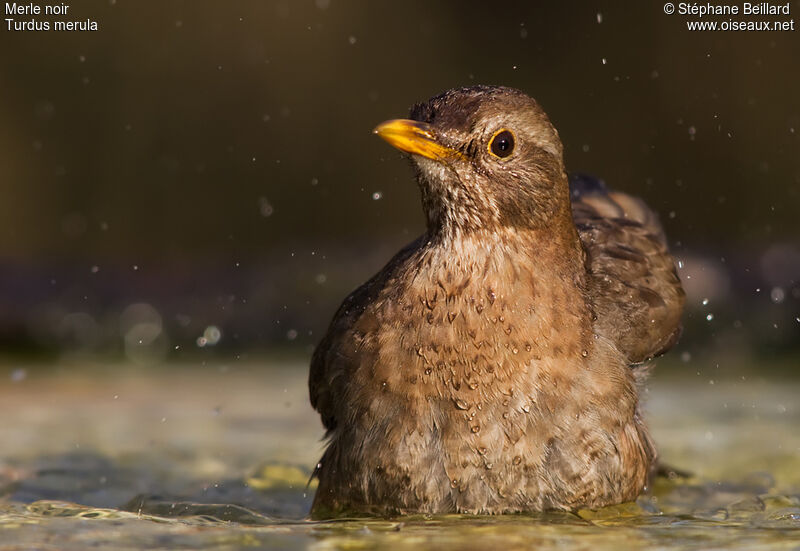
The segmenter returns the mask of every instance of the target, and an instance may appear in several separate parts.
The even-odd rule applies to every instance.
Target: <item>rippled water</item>
[[[0,366],[2,425],[0,429],[0,549],[84,549],[91,547],[122,549],[347,548],[424,547],[464,549],[543,547],[608,548],[745,548],[800,549],[800,379],[721,373],[715,381],[700,375],[671,376],[668,363],[660,366],[648,397],[648,416],[665,463],[686,472],[657,478],[651,494],[631,503],[596,511],[495,517],[449,516],[315,522],[306,519],[314,488],[306,488],[308,473],[321,454],[321,426],[306,400],[305,365],[189,365],[143,371],[124,366],[65,365],[47,368]]]

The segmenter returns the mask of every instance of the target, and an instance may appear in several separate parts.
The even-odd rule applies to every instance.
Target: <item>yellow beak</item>
[[[460,152],[440,144],[436,139],[429,124],[412,120],[396,119],[383,122],[372,131],[397,149],[408,153],[422,156],[440,162],[462,157]]]

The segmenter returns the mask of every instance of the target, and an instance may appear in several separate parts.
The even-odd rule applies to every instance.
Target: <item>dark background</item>
[[[236,356],[285,350],[308,353],[343,297],[424,229],[417,189],[406,161],[369,132],[380,121],[405,115],[410,105],[450,87],[481,83],[519,87],[540,101],[561,133],[568,169],[597,175],[614,187],[641,196],[662,215],[689,297],[684,338],[673,357],[685,360],[705,354],[714,359],[798,358],[800,339],[800,29],[793,32],[689,32],[684,15],[665,15],[662,2],[471,2],[98,0],[72,2],[68,19],[98,21],[98,32],[0,32],[0,351],[13,357],[123,356],[143,364],[210,354]],[[794,19],[800,8],[795,0],[791,16],[734,17],[746,20]]]

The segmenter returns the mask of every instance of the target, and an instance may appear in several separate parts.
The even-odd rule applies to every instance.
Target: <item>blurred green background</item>
[[[539,100],[561,133],[569,170],[595,174],[614,187],[641,196],[662,215],[689,296],[684,337],[674,356],[686,361],[711,354],[718,366],[726,358],[797,358],[800,351],[800,32],[689,32],[683,15],[665,15],[662,2],[381,2],[329,0],[256,1],[154,0],[82,0],[71,5],[69,19],[98,21],[97,32],[0,32],[0,351],[15,357],[121,355],[144,364],[208,354],[238,357],[277,350],[308,353],[343,297],[424,229],[417,189],[402,157],[369,132],[380,121],[405,115],[410,105],[450,87],[481,83],[517,86]],[[793,1],[789,19],[800,13],[800,2]]]

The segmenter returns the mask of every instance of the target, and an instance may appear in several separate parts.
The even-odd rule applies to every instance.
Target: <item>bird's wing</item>
[[[346,384],[360,361],[369,361],[369,351],[364,349],[372,341],[369,335],[364,335],[353,327],[363,317],[370,304],[374,304],[378,296],[394,273],[394,269],[419,247],[422,237],[405,247],[379,272],[347,297],[336,312],[325,335],[316,348],[312,356],[309,375],[309,391],[312,407],[319,412],[323,423],[328,432],[335,429],[337,421],[337,410],[336,397],[343,396]],[[362,325],[365,329],[371,326],[362,319]]]
[[[362,314],[376,287],[372,279],[350,294],[343,302],[335,314],[325,335],[315,349],[311,360],[308,384],[311,404],[314,409],[319,412],[324,426],[329,433],[336,427],[335,402],[336,393],[333,389],[337,379],[341,377],[348,377],[354,360],[347,345],[356,346],[356,342],[346,344],[344,340],[350,340],[352,327]]]
[[[583,176],[569,177],[574,221],[587,254],[587,266],[590,276],[589,285],[596,316],[595,328],[597,333],[611,340],[632,364],[640,363],[665,352],[675,344],[681,331],[680,320],[685,298],[664,233],[655,213],[640,200],[626,194],[607,190],[602,182]]]

